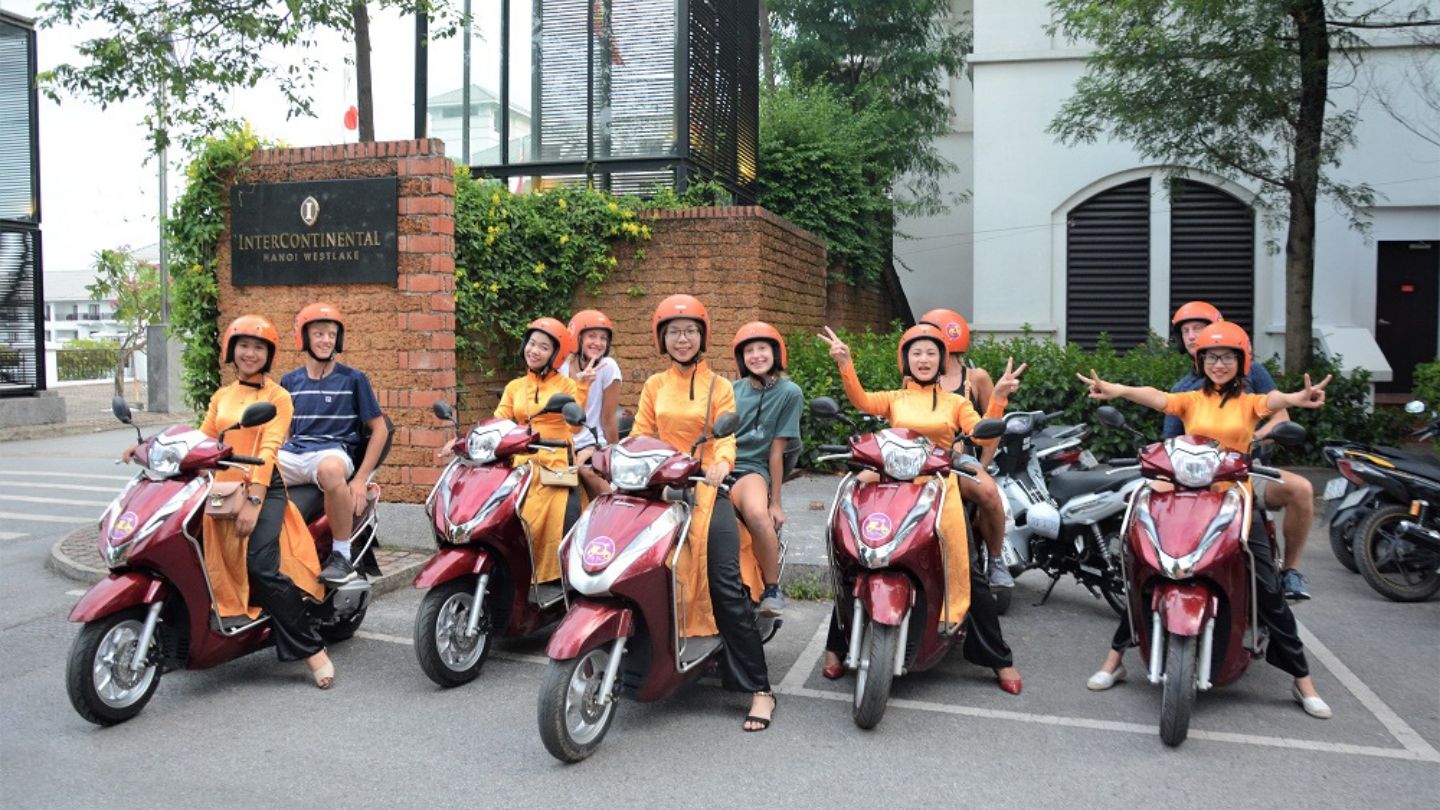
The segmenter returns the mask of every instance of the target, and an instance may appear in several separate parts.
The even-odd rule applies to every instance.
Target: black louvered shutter
[[[35,59],[33,30],[0,17],[0,396],[25,395],[44,388],[40,250],[38,180],[35,144],[36,97],[34,91]]]
[[[1145,342],[1149,330],[1150,221],[1150,179],[1141,179],[1100,192],[1072,210],[1067,221],[1067,268],[1066,339],[1088,349],[1093,349],[1101,332],[1108,333],[1115,348],[1123,350]]]
[[[1216,306],[1228,320],[1238,323],[1254,338],[1254,210],[1222,189],[1190,180],[1176,180],[1171,187],[1171,254],[1170,313],[1187,301],[1204,300]]]

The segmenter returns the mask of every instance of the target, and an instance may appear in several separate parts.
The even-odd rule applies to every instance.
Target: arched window
[[[1108,332],[1114,346],[1124,348],[1144,342],[1149,328],[1150,224],[1150,178],[1145,178],[1107,189],[1087,199],[1070,211],[1067,221],[1067,278],[1066,339],[1092,350],[1100,333]]]

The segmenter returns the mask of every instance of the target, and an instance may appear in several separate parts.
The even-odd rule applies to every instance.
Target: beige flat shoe
[[[317,668],[311,668],[310,673],[317,688],[324,690],[330,689],[334,684],[336,672],[333,661],[327,659],[326,663]]]

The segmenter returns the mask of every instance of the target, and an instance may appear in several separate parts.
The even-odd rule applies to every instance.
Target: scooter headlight
[[[1221,462],[1221,455],[1218,446],[1212,444],[1196,445],[1181,438],[1171,440],[1167,450],[1177,484],[1191,488],[1207,488],[1213,481],[1214,475]]]
[[[611,455],[611,482],[616,489],[630,491],[645,489],[652,474],[673,453],[669,452],[656,452],[632,455],[617,446]]]
[[[881,453],[885,471],[888,476],[897,480],[908,481],[913,479],[918,475],[930,453],[931,446],[928,440],[901,440],[888,435],[888,430],[881,440]]]
[[[179,472],[181,462],[186,454],[186,448],[177,445],[157,443],[151,450],[148,457],[148,469],[157,475],[163,477],[171,477]]]
[[[504,420],[490,422],[474,427],[467,438],[467,455],[471,460],[481,463],[489,463],[495,460],[497,448],[506,434],[518,426],[512,421]]]

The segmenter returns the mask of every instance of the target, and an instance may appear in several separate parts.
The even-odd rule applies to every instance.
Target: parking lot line
[[[549,659],[544,656],[514,653],[492,649],[489,657],[518,662],[544,665],[549,663]],[[413,647],[413,639],[395,635],[361,630],[357,630],[354,636],[366,639]]]
[[[71,491],[94,492],[104,493],[112,495],[116,493],[116,487],[104,487],[67,484],[56,484],[25,482],[19,481],[5,480],[0,483],[0,487],[8,488],[12,487]]]
[[[0,477],[7,476],[15,476],[24,478],[47,477],[90,479],[118,481],[129,481],[134,475],[109,475],[27,470],[23,471],[11,470],[0,470]]]
[[[22,538],[28,536],[27,534],[18,532],[0,531],[0,541],[4,541]]]
[[[96,517],[66,517],[26,513],[0,512],[0,519],[30,522],[41,522],[79,524],[96,523]]]
[[[108,506],[110,502],[106,501],[97,501],[55,498],[49,498],[40,496],[0,495],[0,502],[12,502],[35,503],[69,505],[91,507],[97,506],[101,507]]]

